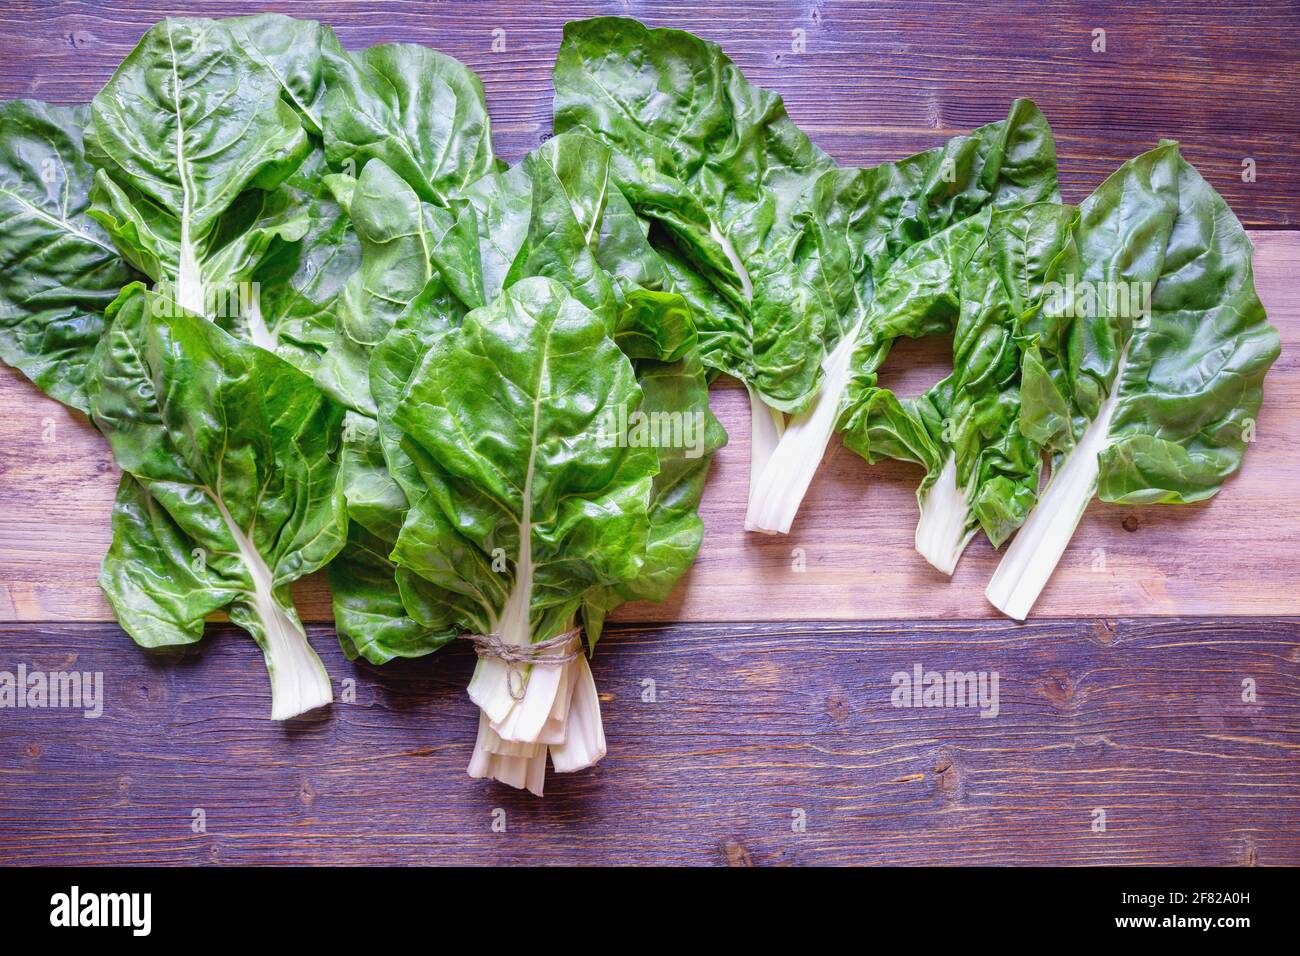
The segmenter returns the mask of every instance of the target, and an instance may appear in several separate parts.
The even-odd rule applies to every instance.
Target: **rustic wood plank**
[[[678,26],[723,44],[752,80],[782,92],[794,117],[839,160],[851,164],[873,164],[934,145],[952,134],[1001,117],[1014,96],[1033,97],[1057,130],[1066,200],[1078,201],[1118,164],[1167,136],[1184,142],[1185,151],[1248,225],[1294,225],[1300,193],[1300,167],[1292,160],[1300,124],[1295,104],[1300,97],[1300,5],[1284,0],[1237,5],[1174,2],[1157,5],[1056,0],[1031,4],[966,3],[919,0],[861,3],[850,0],[749,0],[718,7],[663,1],[574,3],[561,1],[412,3],[399,0],[321,3],[287,0],[257,3],[198,0],[185,5],[185,15],[222,16],[264,9],[329,20],[349,48],[396,40],[434,45],[471,65],[484,79],[501,155],[512,161],[537,144],[550,128],[550,69],[565,20],[596,14],[634,15],[656,26]],[[165,0],[50,2],[46,0],[9,0],[0,11],[0,97],[32,96],[58,102],[87,101],[148,26],[178,8]],[[1257,181],[1241,182],[1244,158],[1256,160]],[[1106,51],[1093,53],[1094,30],[1106,30]],[[504,30],[505,49],[493,52],[494,30]],[[804,53],[794,52],[795,31],[801,29]]]
[[[70,710],[0,710],[0,863],[639,863],[1300,864],[1300,623],[1294,619],[1226,622],[1122,619],[1016,625],[1004,622],[843,625],[680,626],[613,632],[593,662],[610,744],[609,757],[592,771],[551,777],[545,799],[464,777],[476,723],[464,690],[473,659],[462,646],[429,659],[374,668],[345,663],[327,628],[313,628],[313,639],[336,682],[356,678],[356,700],[319,717],[280,725],[264,719],[268,698],[265,671],[253,643],[228,626],[178,661],[150,658],[109,625],[0,627],[0,669],[102,671],[106,703],[98,720]],[[999,672],[999,714],[987,719],[968,708],[895,709],[890,677],[918,664],[926,669]],[[193,810],[205,811],[207,833],[191,831]],[[1242,702],[1245,679],[1256,681],[1257,701]],[[496,808],[505,810],[506,833],[491,830]],[[642,700],[645,680],[655,680],[656,703]],[[791,830],[797,810],[806,813],[806,833]],[[1092,830],[1097,809],[1106,811],[1106,832]]]
[[[619,610],[618,619],[641,621],[707,621],[995,617],[982,592],[999,559],[982,535],[971,545],[950,582],[934,571],[913,550],[918,468],[897,463],[867,464],[835,440],[789,537],[768,537],[742,532],[748,477],[748,408],[743,390],[720,383],[713,391],[713,406],[732,439],[719,455],[702,506],[707,535],[695,567],[666,604],[637,604]],[[1257,284],[1271,318],[1281,331],[1284,352],[1267,379],[1265,405],[1244,468],[1213,501],[1194,506],[1120,507],[1094,502],[1034,613],[1039,617],[1095,614],[1214,615],[1299,614],[1300,598],[1295,557],[1300,549],[1300,526],[1280,518],[1300,511],[1300,383],[1300,294],[1293,279],[1300,274],[1300,232],[1255,232]],[[109,517],[118,475],[105,442],[82,417],[45,398],[11,368],[0,372],[0,621],[112,620],[111,612],[94,582],[109,539]],[[901,346],[886,366],[885,384],[915,395],[946,373],[941,343]],[[331,619],[324,576],[303,582],[296,592],[304,618],[317,622]]]

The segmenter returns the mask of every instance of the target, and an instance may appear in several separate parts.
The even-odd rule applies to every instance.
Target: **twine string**
[[[529,665],[560,666],[575,660],[582,652],[579,629],[574,628],[563,632],[545,640],[523,645],[509,643],[496,634],[463,634],[460,638],[473,642],[477,657],[501,660],[507,667],[507,687],[512,699],[518,702],[524,698],[526,687],[522,668]]]

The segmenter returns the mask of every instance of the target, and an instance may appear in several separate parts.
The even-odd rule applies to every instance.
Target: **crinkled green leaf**
[[[641,569],[648,527],[649,491],[658,462],[654,449],[621,447],[604,439],[598,427],[603,415],[638,409],[641,397],[632,366],[610,337],[605,322],[552,280],[538,277],[519,281],[488,306],[468,314],[460,328],[445,336],[426,353],[393,415],[398,426],[437,461],[445,476],[410,513],[393,555],[398,562],[458,598],[459,626],[479,634],[497,631],[513,593],[523,625],[537,638],[559,629],[573,616],[587,588],[631,579]],[[434,519],[434,504],[456,533],[430,536],[420,525]],[[492,570],[493,553],[509,563],[499,573]]]
[[[147,32],[92,102],[93,157],[97,166],[90,213],[106,228],[124,257],[155,282],[168,284],[183,307],[205,314],[214,287],[227,291],[247,280],[275,236],[294,240],[308,228],[304,217],[284,214],[289,208],[260,193],[277,187],[302,161],[310,146],[297,113],[283,100],[281,83],[271,71],[242,50],[239,40],[220,22],[198,19],[166,19]]]
[[[1039,446],[1019,430],[1021,348],[1016,339],[1023,314],[1038,306],[1048,271],[1062,250],[1074,211],[1049,202],[1002,210],[991,207],[909,248],[880,280],[855,357],[856,367],[839,420],[847,445],[870,461],[882,455],[919,462],[927,471],[917,493],[924,515],[928,494],[950,461],[955,469],[947,477],[964,513],[959,549],[979,523],[996,548],[1020,525],[1035,499],[1040,473]],[[876,385],[877,369],[897,336],[915,337],[953,333],[953,373],[917,400],[899,400]]]
[[[990,581],[986,594],[995,606],[1018,620],[1027,615],[1063,553],[1092,496],[1123,503],[1186,503],[1211,497],[1241,464],[1262,399],[1263,378],[1279,353],[1279,340],[1254,290],[1250,238],[1219,195],[1179,154],[1176,143],[1167,142],[1123,165],[1081,204],[1062,252],[1050,269],[1041,307],[1025,316],[1020,430],[1052,452],[1052,476]]]
[[[309,222],[306,230],[297,240],[274,239],[252,277],[258,293],[252,299],[254,314],[240,315],[236,323],[221,323],[238,336],[269,348],[308,374],[313,374],[334,340],[341,294],[360,264],[360,246],[350,220],[329,186],[323,152],[315,148],[306,161],[278,190],[287,201],[296,205]]]
[[[636,212],[663,229],[677,256],[706,278],[731,309],[718,316],[697,310],[705,361],[754,385],[769,405],[788,411],[802,406],[819,381],[824,329],[837,321],[824,281],[818,283],[818,245],[825,240],[818,217],[824,211],[813,190],[835,164],[792,123],[778,95],[750,85],[718,47],[678,30],[648,29],[631,19],[599,18],[568,23],[554,70],[556,131],[582,129],[613,147],[613,178]]]
[[[322,388],[343,404],[373,417],[375,409],[369,383],[370,353],[392,327],[396,319],[436,273],[433,260],[436,250],[456,225],[456,218],[443,208],[421,201],[412,188],[380,160],[368,164],[352,189],[349,201],[350,219],[360,245],[360,266],[344,288],[337,306],[337,333],[315,377]]]
[[[232,18],[221,21],[230,31],[242,51],[274,75],[281,86],[283,98],[299,115],[307,131],[319,137],[323,131],[323,114],[326,92],[324,52],[342,55],[342,49],[330,27],[317,21],[298,19],[274,13],[262,13],[256,15]]]
[[[1250,239],[1222,198],[1178,152],[1176,144],[1168,143],[1126,164],[1081,205],[1073,244],[1051,277],[1061,286],[1073,281],[1074,292],[1030,326],[1038,372],[1054,385],[1025,396],[1023,420],[1037,425],[1068,407],[1069,429],[1040,429],[1056,456],[1067,453],[1110,392],[1119,389],[1100,466],[1098,494],[1103,500],[1129,503],[1188,502],[1209,498],[1241,463],[1250,430],[1261,404],[1263,378],[1280,351],[1278,333],[1269,323],[1254,288]],[[1083,283],[1117,285],[1152,281],[1149,317],[1125,315],[1100,294],[1092,311],[1080,300]]]
[[[496,297],[507,277],[515,281],[533,272],[560,282],[603,319],[623,353],[636,361],[637,374],[675,384],[674,390],[659,385],[650,391],[659,410],[689,419],[690,468],[665,467],[656,481],[651,507],[652,537],[664,544],[654,551],[655,571],[645,574],[645,597],[658,585],[665,590],[692,562],[699,526],[695,513],[709,456],[726,438],[707,408],[706,380],[694,353],[695,335],[688,305],[672,288],[671,276],[645,237],[645,227],[619,192],[607,182],[608,149],[586,137],[570,134],[554,137],[508,173],[493,173],[464,192],[478,227],[478,246],[486,295]],[[430,485],[443,486],[447,479],[439,460],[392,425],[393,412],[422,355],[459,323],[456,298],[436,278],[409,307],[373,355],[371,377],[389,469],[412,503],[405,533],[408,544],[418,537],[425,553],[466,555],[473,551],[443,514],[438,494],[425,494]],[[612,607],[626,598],[602,585],[603,598],[587,600],[584,615],[592,642],[599,636],[598,602]],[[421,609],[437,602],[435,596],[422,594],[408,604],[413,615],[429,616]],[[665,466],[684,449],[662,448],[658,451]],[[454,605],[466,597],[459,591],[443,598]],[[456,562],[446,561],[446,574],[455,574]],[[462,614],[476,614],[471,604]]]
[[[946,482],[935,507],[956,509],[938,565],[947,571],[979,523],[996,547],[1018,526],[1033,503],[1039,472],[1038,448],[1018,430],[1021,349],[1016,340],[1020,315],[1035,303],[1052,257],[1059,252],[1066,224],[1057,204],[1055,152],[1050,130],[1034,104],[1021,100],[1013,104],[1009,118],[897,163],[841,174],[831,222],[849,237],[854,272],[862,277],[868,303],[849,358],[849,376],[837,417],[846,445],[871,461],[883,456],[918,462],[927,472],[917,491],[923,514],[918,547],[934,516],[925,504],[937,480]],[[898,336],[916,337],[953,334],[953,374],[917,399],[901,400],[877,386],[877,373]]]
[[[49,106],[36,101],[20,100],[0,104],[0,216],[5,224],[0,239],[0,359],[20,370],[47,394],[82,411],[88,410],[84,387],[85,367],[103,329],[103,312],[133,274],[102,229],[86,214],[92,171],[83,153],[82,130],[89,116],[89,108]]]
[[[108,438],[118,464],[141,488],[125,483],[119,491],[114,540],[101,580],[124,628],[143,645],[190,643],[202,633],[201,613],[221,607],[262,646],[272,678],[274,717],[288,716],[329,701],[329,681],[309,645],[288,593],[291,582],[326,565],[343,545],[346,523],[336,477],[341,408],[323,397],[307,376],[270,352],[231,337],[212,322],[179,309],[175,303],[135,285],[126,289],[110,311],[110,324],[101,341],[86,385],[95,422]]]
[[[381,160],[425,202],[447,206],[461,189],[496,167],[491,144],[491,130],[480,80],[473,72],[452,57],[416,44],[385,44],[354,52],[325,51],[327,91],[323,120],[326,154],[331,164],[358,176],[371,160]]]

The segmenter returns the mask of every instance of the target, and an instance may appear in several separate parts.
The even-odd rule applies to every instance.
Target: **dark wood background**
[[[594,661],[611,753],[594,771],[550,778],[545,799],[464,778],[476,718],[464,692],[473,658],[459,648],[427,660],[376,668],[344,662],[326,626],[312,638],[336,681],[354,677],[356,698],[319,717],[278,725],[266,720],[267,681],[252,642],[224,626],[188,656],[146,656],[108,623],[0,624],[0,668],[102,670],[108,705],[99,720],[68,711],[0,710],[0,863],[301,862],[938,863],[1191,863],[1230,865],[1300,863],[1300,622],[1295,618],[1103,618],[999,621],[641,625],[619,627]],[[483,76],[501,155],[515,161],[549,131],[550,67],[565,19],[618,12],[719,40],[752,80],[783,92],[793,117],[842,163],[893,159],[1003,115],[1011,97],[1032,96],[1048,114],[1057,138],[1064,198],[1078,201],[1114,166],[1163,137],[1174,137],[1252,229],[1292,229],[1299,196],[1300,4],[729,3],[713,9],[704,3],[41,3],[5,1],[0,8],[0,97],[34,96],[57,102],[87,101],[148,25],[168,13],[215,16],[266,9],[329,20],[349,48],[390,40],[424,42],[460,58]],[[990,721],[967,709],[897,710],[890,705],[890,674],[920,662],[926,669],[999,671],[1002,713]],[[1241,182],[1242,159],[1256,160],[1257,181]],[[1107,52],[1091,53],[1094,29],[1106,30]],[[807,52],[791,52],[794,29],[805,30]],[[492,53],[493,29],[505,30],[506,52]],[[642,701],[644,680],[655,680],[658,702]],[[1255,681],[1258,699],[1242,702],[1242,681]],[[194,811],[204,812],[207,832],[193,832]],[[505,811],[505,833],[492,830],[496,810]]]

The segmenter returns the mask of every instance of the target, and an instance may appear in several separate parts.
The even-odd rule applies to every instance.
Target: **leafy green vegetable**
[[[1240,465],[1279,342],[1252,288],[1249,239],[1222,200],[1168,142],[1126,164],[1077,209],[1059,204],[1052,133],[1033,103],[1017,100],[1006,119],[894,164],[842,170],[793,124],[777,94],[751,86],[715,44],[615,17],[568,24],[554,69],[556,135],[509,170],[494,155],[481,82],[450,56],[405,43],[346,53],[327,25],[263,13],[225,20],[167,19],[148,31],[88,108],[0,102],[0,356],[57,399],[90,413],[123,469],[101,581],[125,629],[145,647],[198,642],[209,617],[224,610],[264,649],[277,719],[330,702],[332,689],[290,600],[291,582],[328,565],[339,639],[347,655],[378,663],[431,653],[461,635],[474,638],[481,656],[469,689],[481,715],[469,773],[542,792],[547,758],[560,773],[592,765],[606,752],[598,697],[587,659],[619,603],[664,599],[692,563],[704,533],[698,510],[712,454],[726,438],[708,409],[708,376],[726,372],[747,385],[752,415],[750,530],[787,532],[835,425],[856,452],[920,462],[918,551],[949,572],[979,527],[997,547],[1020,527],[987,591],[995,606],[1023,618],[1051,573],[1088,501],[1189,502],[1212,496]],[[879,388],[877,373],[899,336],[952,335],[953,372],[915,400]],[[1052,456],[1052,476],[1036,506],[1043,450]]]
[[[360,266],[344,287],[337,307],[337,332],[316,376],[320,386],[342,403],[373,419],[375,404],[370,392],[369,367],[371,350],[382,340],[398,317],[436,272],[434,261],[444,240],[455,243],[458,237],[449,235],[457,220],[447,209],[420,201],[414,190],[380,160],[369,162],[354,185],[350,186],[349,215],[360,246]]]
[[[134,274],[97,222],[85,214],[93,176],[82,146],[82,127],[93,126],[91,108],[59,108],[24,102],[4,105],[4,197],[15,206],[11,281],[5,283],[5,354],[53,395],[85,411],[91,411],[83,383],[104,329],[102,311]],[[250,615],[271,667],[275,716],[284,716],[329,700],[329,687],[284,594],[269,602],[245,581],[232,584],[229,568],[209,564],[207,548],[167,511],[168,497],[156,500],[150,491],[163,486],[139,480],[128,471],[121,479],[114,514],[114,538],[104,564],[103,582],[123,624],[144,645],[197,641],[206,614],[241,600],[233,616]],[[274,191],[248,188],[219,215],[205,247],[214,253],[204,260],[210,278],[243,278],[255,267],[253,291],[265,287],[266,297],[241,298],[232,311],[215,308],[207,316],[236,334],[310,369],[333,333],[332,299],[349,269],[349,246],[356,246],[346,220],[322,188],[323,152],[317,149]],[[267,61],[283,68],[281,76],[320,74],[320,51],[275,46],[279,29],[333,39],[329,29],[269,15],[228,23],[242,49],[269,42]],[[145,65],[119,71],[120,88],[134,91],[157,62],[144,55]],[[260,582],[267,562],[250,558],[236,574]],[[220,25],[194,21],[189,37],[223,36]],[[286,580],[306,572],[290,570],[302,557],[288,550],[278,576]],[[144,327],[122,318],[121,334],[143,342]],[[221,62],[238,74],[239,50],[226,48]],[[124,308],[138,324],[144,311],[128,301]],[[156,77],[163,95],[180,80]],[[155,277],[174,287],[177,276],[157,271]],[[316,542],[300,553],[310,556],[322,546]],[[177,413],[173,428],[190,429]],[[252,244],[241,241],[244,230],[256,236]],[[311,558],[318,567],[329,556]]]
[[[91,104],[90,152],[97,169],[90,214],[102,224],[127,260],[156,283],[165,283],[182,307],[200,314],[210,313],[214,291],[226,296],[252,274],[274,238],[297,239],[308,226],[296,205],[281,203],[273,190],[300,165],[310,146],[297,112],[282,98],[282,83],[270,69],[243,53],[236,35],[220,22],[197,19],[166,19],[146,33]]]
[[[103,329],[103,312],[133,275],[101,228],[85,214],[93,173],[84,155],[82,129],[90,115],[87,107],[59,107],[28,100],[0,103],[0,216],[6,224],[0,238],[0,359],[20,370],[47,394],[84,412],[88,411],[84,387],[85,367]]]
[[[689,308],[646,239],[643,226],[609,178],[609,150],[585,136],[567,134],[553,138],[508,173],[491,173],[465,191],[464,220],[478,225],[473,250],[461,249],[453,272],[442,266],[374,353],[370,374],[389,471],[412,503],[393,554],[407,611],[414,618],[454,633],[496,634],[512,644],[527,644],[581,625],[594,647],[608,610],[631,598],[661,599],[693,560],[703,532],[696,512],[711,454],[726,438],[708,411],[706,380],[697,353]],[[560,286],[526,287],[540,276],[562,284],[565,297],[618,353],[599,348],[581,361],[602,367],[602,356],[618,354],[640,389],[615,405],[625,421],[642,411],[681,427],[689,442],[619,446],[603,412],[579,394],[564,394],[565,404],[581,399],[588,412],[576,422],[590,455],[639,455],[647,474],[634,491],[636,524],[631,545],[603,538],[621,526],[612,520],[601,521],[603,548],[589,560],[609,561],[612,548],[625,572],[595,571],[570,558],[574,542],[532,542],[524,567],[542,568],[528,600],[506,589],[518,542],[482,536],[457,495],[471,493],[416,421],[404,415],[429,356],[449,349],[448,369],[471,360],[454,348],[467,309],[483,298],[490,302],[470,313],[491,331],[512,289],[542,288],[548,303]],[[470,689],[484,710],[470,773],[541,791],[548,752],[558,771],[579,769],[599,759],[605,749],[594,685],[584,661],[526,668],[518,701],[499,680],[501,661],[483,659]],[[454,292],[446,280],[453,274],[482,277]],[[481,401],[495,402],[482,381],[468,380]],[[570,503],[597,518],[602,514],[579,496]],[[571,450],[576,439],[556,439],[555,455]],[[511,592],[522,606],[504,617]],[[497,509],[495,488],[483,506]],[[584,531],[585,547],[592,547],[597,535]],[[531,298],[505,314],[533,307]],[[540,406],[546,412],[559,396]],[[427,420],[425,430],[443,427]]]
[[[250,296],[247,309],[216,321],[236,336],[269,349],[313,376],[335,340],[341,296],[349,279],[356,273],[361,259],[360,244],[348,216],[330,189],[332,177],[325,165],[323,151],[315,147],[303,164],[278,189],[280,200],[295,207],[308,225],[297,239],[274,238],[252,277],[255,294]]]
[[[642,400],[632,364],[611,339],[606,323],[551,279],[523,278],[431,348],[412,377],[395,412],[396,424],[440,465],[440,480],[413,506],[393,552],[398,562],[434,585],[460,629],[524,646],[573,628],[586,591],[630,580],[641,571],[649,528],[649,499],[659,458],[652,447],[621,447],[605,438],[595,425],[605,416],[636,412]],[[511,694],[512,669],[500,660],[482,656],[469,692],[481,709],[480,744],[489,730],[505,739],[536,745],[550,719],[569,668],[531,666],[521,700]],[[573,747],[591,748],[575,736],[554,741],[560,767]],[[531,766],[544,770],[545,746]],[[588,763],[601,756],[585,752],[574,761]]]
[[[384,44],[354,53],[325,50],[326,94],[323,125],[327,158],[334,167],[355,166],[350,172],[355,175],[372,159],[382,160],[397,176],[406,182],[424,202],[445,206],[461,189],[499,165],[493,157],[490,126],[480,80],[458,60],[415,44]]]
[[[232,338],[217,326],[137,284],[127,288],[110,310],[110,323],[91,366],[87,388],[96,424],[107,437],[124,474],[115,508],[113,544],[105,558],[101,581],[123,627],[144,647],[191,643],[202,637],[205,616],[223,607],[262,647],[271,677],[273,719],[286,719],[332,700],[329,678],[309,645],[289,595],[289,583],[326,565],[343,544],[345,523],[335,461],[342,410],[321,396],[308,377],[268,351]]]
[[[323,116],[327,89],[325,53],[342,57],[343,51],[331,28],[316,21],[301,20],[274,13],[264,13],[219,21],[230,31],[242,53],[274,75],[280,86],[282,98],[297,112],[305,129],[317,138],[323,134]]]
[[[850,381],[840,419],[846,445],[870,461],[883,456],[919,462],[927,473],[917,492],[922,514],[917,530],[917,550],[944,573],[951,574],[965,546],[981,524],[996,548],[1020,525],[1036,496],[1040,470],[1040,448],[1018,429],[1021,348],[1016,340],[1020,317],[1039,303],[1047,270],[1061,249],[1074,212],[1058,203],[1041,203],[1007,210],[989,208],[908,249],[881,280],[854,357],[855,373]],[[916,400],[901,400],[876,384],[878,370],[896,338],[953,333],[953,373]]]
[[[754,430],[751,469],[755,478],[780,434],[786,412],[802,410],[819,384],[825,343],[839,327],[839,314],[854,297],[847,272],[839,269],[831,234],[822,218],[834,179],[834,163],[789,120],[779,95],[750,85],[720,48],[681,31],[648,28],[633,19],[601,18],[567,24],[554,71],[556,131],[584,130],[615,150],[612,169],[615,181],[638,215],[653,222],[680,293],[691,299],[705,364],[744,381],[750,390]]]
[[[391,475],[384,461],[398,454],[396,436],[388,453],[381,445],[381,427],[377,420],[376,396],[395,402],[394,387],[386,380],[371,382],[371,355],[413,300],[425,291],[422,302],[463,314],[470,307],[452,299],[449,289],[434,302],[433,295],[446,289],[442,279],[445,269],[466,296],[475,296],[473,265],[457,249],[477,249],[473,219],[457,221],[448,210],[424,202],[380,160],[372,160],[349,190],[348,206],[360,244],[360,267],[344,288],[337,307],[335,336],[315,377],[324,390],[355,410],[348,414],[342,482],[349,515],[357,528],[351,532],[347,566],[357,573],[331,572],[336,621],[345,651],[380,664],[394,656],[413,656],[434,651],[456,635],[442,615],[393,623],[386,615],[402,606],[398,579],[404,576],[387,560],[408,503],[402,484],[412,479],[404,459],[391,461]],[[419,337],[408,344],[417,351],[407,359],[412,365],[425,346]],[[400,645],[390,645],[387,635],[401,634]]]
[[[369,385],[369,354],[432,275],[440,242],[458,243],[459,236],[446,237],[457,221],[456,203],[462,188],[499,167],[491,152],[490,124],[479,79],[458,61],[432,50],[412,44],[388,44],[353,53],[325,49],[324,143],[327,160],[351,174],[333,178],[329,186],[344,200],[361,246],[361,266],[345,287],[339,307],[337,334],[316,377],[322,388],[349,407],[373,419],[376,412]]]
[[[414,596],[420,585],[409,582],[413,603],[431,615],[424,623],[400,614],[403,573],[387,557],[407,504],[400,486],[384,469],[369,368],[372,353],[410,302],[443,266],[456,283],[462,274],[452,264],[457,244],[473,249],[473,220],[459,225],[455,210],[460,189],[498,167],[491,150],[490,125],[478,77],[454,59],[416,45],[390,44],[351,54],[323,44],[325,93],[321,116],[326,158],[345,175],[325,177],[332,194],[347,211],[359,245],[358,268],[350,275],[333,309],[334,328],[315,376],[319,386],[349,408],[342,480],[352,526],[342,565],[330,571],[339,638],[347,654],[380,663],[397,656],[417,656],[436,649],[455,636],[441,615]],[[468,240],[455,229],[470,229]]]
[[[1221,197],[1180,155],[1176,143],[1167,142],[1123,165],[1081,205],[1064,249],[1050,271],[1042,305],[1022,322],[1026,339],[1020,409],[1020,431],[1052,452],[1052,479],[1005,555],[987,589],[989,600],[1010,617],[1024,619],[1054,569],[1091,497],[1122,503],[1185,503],[1208,499],[1239,466],[1262,399],[1262,379],[1279,353],[1279,340],[1254,290],[1249,237]]]
[[[888,352],[889,331],[872,329],[872,302],[892,263],[913,245],[936,236],[986,209],[1009,209],[1026,204],[1057,199],[1055,151],[1050,129],[1039,110],[1028,100],[1016,100],[1007,118],[902,161],[866,169],[837,171],[832,196],[827,202],[826,228],[847,245],[849,266],[858,295],[856,307],[841,316],[842,338],[826,342],[825,382],[808,409],[792,418],[765,470],[752,486],[746,528],[775,533],[787,533],[824,453],[842,404],[858,401],[849,386],[851,375],[872,373]],[[972,239],[979,230],[977,223],[958,235]],[[874,309],[884,322],[898,322],[898,318]]]

